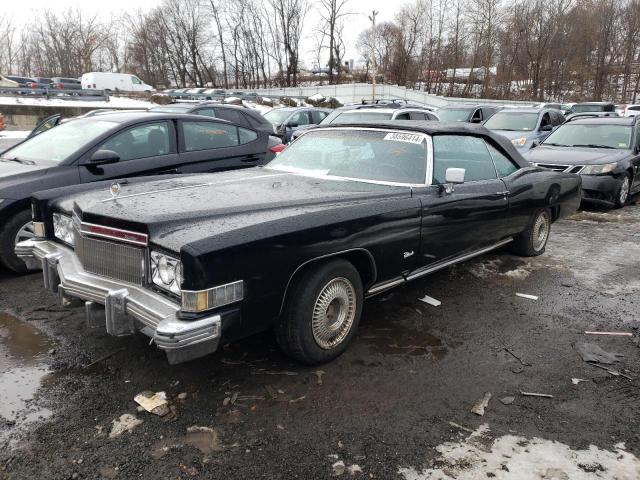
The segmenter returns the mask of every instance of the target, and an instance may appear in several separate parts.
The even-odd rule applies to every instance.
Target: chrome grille
[[[75,251],[82,264],[85,271],[102,276],[140,285],[144,284],[145,276],[146,249],[82,236],[77,230],[75,236]]]
[[[534,165],[555,171],[579,174],[585,166],[580,165],[565,165],[549,164],[537,163]]]

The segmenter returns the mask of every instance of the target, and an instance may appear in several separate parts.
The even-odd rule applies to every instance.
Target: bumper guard
[[[175,364],[201,357],[217,350],[221,334],[221,315],[214,315],[191,321],[180,320],[177,316],[180,306],[167,298],[142,286],[136,285],[86,272],[72,249],[52,241],[31,239],[16,244],[15,253],[31,268],[42,268],[45,287],[58,295],[59,303],[63,306],[81,305],[84,300],[86,321],[89,326],[105,325],[108,333],[117,336],[132,334],[138,331],[152,338],[152,342],[165,351],[170,364]]]

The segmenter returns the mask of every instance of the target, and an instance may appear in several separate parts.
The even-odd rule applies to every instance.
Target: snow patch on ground
[[[24,96],[16,97],[0,97],[0,106],[7,105],[41,106],[58,107],[81,107],[85,108],[89,107],[94,108],[133,108],[146,109],[155,105],[148,101],[134,98],[122,97],[109,97],[109,101],[97,100],[93,101],[89,100],[73,100],[63,97],[44,98]]]
[[[496,259],[489,260],[474,264],[469,267],[469,273],[478,278],[493,277],[497,275],[501,275],[515,279],[522,279],[526,278],[531,274],[531,270],[526,267],[530,267],[529,265],[516,267],[508,270],[504,268],[502,259],[498,258]]]
[[[501,479],[536,480],[548,479],[559,480],[585,479],[635,480],[640,478],[640,460],[632,454],[625,451],[622,444],[616,445],[614,452],[600,449],[592,444],[587,450],[575,450],[564,444],[535,437],[531,439],[519,436],[509,435],[496,438],[492,436],[488,425],[484,424],[460,442],[448,442],[436,447],[439,455],[432,463],[432,467],[421,470],[410,467],[401,467],[397,470],[405,480],[485,480],[489,478]]]
[[[2,130],[4,131],[0,131],[0,139],[22,139],[27,137],[31,132],[32,131],[27,131],[15,130],[11,131],[7,130]]]

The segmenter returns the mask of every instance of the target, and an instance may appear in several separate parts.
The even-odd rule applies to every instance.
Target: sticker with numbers
[[[384,138],[384,140],[404,142],[416,144],[421,144],[424,138],[422,135],[405,133],[401,133],[395,132],[397,133],[388,133]]]

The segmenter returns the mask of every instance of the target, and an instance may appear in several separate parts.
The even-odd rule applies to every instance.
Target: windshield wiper
[[[540,144],[542,145],[551,146],[568,147],[569,147],[569,145],[563,144],[554,143],[550,142],[544,142]]]
[[[596,148],[614,149],[616,148],[608,145],[592,144],[576,144],[571,146],[576,147]]]
[[[0,157],[1,159],[11,161],[23,164],[31,165],[35,165],[35,162],[28,160],[19,159],[18,157],[8,158],[10,157]]]

